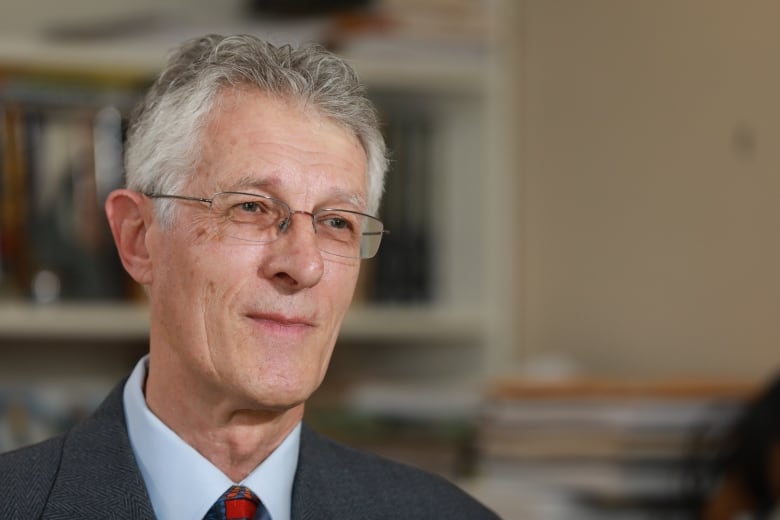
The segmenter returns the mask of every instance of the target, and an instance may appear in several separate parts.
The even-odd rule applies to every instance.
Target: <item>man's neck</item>
[[[302,419],[304,405],[300,404],[288,410],[257,410],[236,406],[227,400],[214,397],[219,395],[202,388],[189,387],[185,389],[169,384],[170,379],[155,378],[149,374],[144,389],[147,405],[154,414],[181,438],[212,463],[234,482],[240,482],[270,455],[283,441]]]

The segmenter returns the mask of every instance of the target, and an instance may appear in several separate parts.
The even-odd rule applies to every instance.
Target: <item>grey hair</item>
[[[353,133],[362,145],[367,157],[367,212],[376,214],[381,199],[387,167],[386,147],[380,128],[376,108],[367,97],[355,71],[348,63],[316,44],[308,44],[295,48],[289,45],[277,46],[250,35],[208,35],[185,42],[172,53],[166,66],[131,116],[126,145],[125,166],[127,188],[143,192],[160,192],[178,194],[200,161],[200,143],[203,129],[215,107],[219,93],[225,88],[255,88],[281,99],[298,100]],[[157,208],[161,222],[170,223],[174,217],[171,201],[159,199]]]

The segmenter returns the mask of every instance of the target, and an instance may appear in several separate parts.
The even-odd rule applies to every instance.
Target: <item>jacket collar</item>
[[[72,429],[65,438],[60,468],[43,514],[42,519],[57,519],[74,518],[77,513],[82,516],[85,511],[90,518],[123,519],[155,519],[154,513],[128,438],[122,400],[123,380],[109,395],[93,415]]]

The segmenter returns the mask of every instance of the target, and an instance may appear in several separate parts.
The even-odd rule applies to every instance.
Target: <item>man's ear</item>
[[[152,262],[146,244],[146,234],[151,224],[151,210],[141,193],[125,189],[118,189],[110,193],[105,204],[105,209],[108,221],[120,258],[125,269],[135,281],[143,285],[151,284],[152,278]]]

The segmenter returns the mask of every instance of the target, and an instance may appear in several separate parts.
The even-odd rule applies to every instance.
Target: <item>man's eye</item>
[[[331,229],[336,230],[349,230],[353,228],[352,223],[348,220],[344,218],[337,216],[331,216],[324,219],[323,223]]]
[[[339,229],[344,229],[349,227],[349,222],[343,219],[339,218],[332,218],[328,220],[331,226],[331,227]]]
[[[238,206],[242,212],[253,213],[257,213],[266,212],[267,210],[266,206],[262,203],[257,201],[247,201],[239,204]]]

